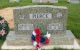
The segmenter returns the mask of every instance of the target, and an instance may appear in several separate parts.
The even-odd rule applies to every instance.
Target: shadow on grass
[[[5,36],[0,36],[0,50],[1,50],[1,48],[5,40],[6,40],[7,34],[3,35]]]
[[[5,39],[0,38],[0,50],[1,50],[1,46],[2,46],[5,40]]]

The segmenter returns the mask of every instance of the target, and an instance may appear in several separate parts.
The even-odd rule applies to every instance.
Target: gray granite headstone
[[[14,18],[15,30],[14,28],[15,33],[14,31],[11,35],[10,32],[7,38],[7,41],[8,45],[19,45],[23,46],[28,45],[32,45],[31,40],[31,35],[33,30],[36,26],[35,27],[36,23],[43,23],[43,24],[51,35],[50,44],[51,45],[58,45],[62,44],[60,45],[67,44],[73,44],[72,41],[73,43],[73,38],[71,38],[69,39],[66,34],[66,24],[68,11],[66,7],[59,6],[45,5],[35,5],[33,6],[34,5],[30,6],[20,7],[13,9]]]
[[[80,3],[80,0],[68,0],[69,3]]]
[[[61,7],[61,8],[56,7],[52,6],[54,7],[48,6],[35,6],[29,7],[31,6],[27,7],[29,6],[25,7],[23,7],[17,8],[12,11],[14,11],[14,15],[15,29],[15,33],[18,34],[23,34],[21,33],[26,34],[30,34],[31,32],[34,28],[37,22],[38,23],[43,23],[49,31],[50,33],[55,34],[57,33],[55,32],[62,34],[64,34],[66,30],[66,24],[67,12],[67,8],[63,7],[65,8]]]
[[[58,0],[32,0],[33,3],[58,3]]]

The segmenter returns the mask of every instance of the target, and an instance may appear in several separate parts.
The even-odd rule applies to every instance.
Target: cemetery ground
[[[72,31],[75,36],[77,39],[80,45],[80,4],[71,4],[66,1],[68,0],[59,0],[59,3],[52,4],[48,3],[47,4],[48,6],[48,4],[51,5],[55,5],[56,7],[56,5],[60,6],[64,6],[68,7],[68,19],[67,22],[68,20],[67,25],[67,29]],[[37,4],[31,3],[31,0],[22,0],[18,3],[9,3],[8,0],[0,0],[0,15],[3,16],[4,16],[4,18],[8,21],[10,26],[11,26],[10,29],[11,27],[11,31],[14,27],[13,22],[13,18],[12,11],[14,7],[19,6],[34,5],[32,4],[36,5]],[[4,39],[0,40],[0,47],[4,41]],[[42,5],[41,3],[40,5]],[[46,4],[45,4],[45,5],[46,5]]]

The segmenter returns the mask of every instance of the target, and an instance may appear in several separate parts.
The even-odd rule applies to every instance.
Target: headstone
[[[13,9],[14,19],[15,28],[13,32],[12,30],[8,35],[6,39],[7,46],[8,50],[10,47],[8,46],[13,46],[14,49],[18,47],[15,46],[20,46],[17,48],[21,48],[21,46],[23,46],[22,49],[25,48],[29,49],[33,49],[31,39],[31,35],[33,30],[36,26],[36,23],[43,23],[43,24],[47,29],[48,31],[51,35],[50,41],[49,45],[51,46],[52,45],[73,45],[74,43],[74,37],[70,31],[66,31],[66,25],[67,21],[68,9],[65,7],[59,6],[45,5],[33,5],[35,6],[31,5],[33,6],[28,6],[15,8]],[[3,49],[7,48],[5,46],[5,43],[2,48]],[[50,49],[49,46],[48,48]]]
[[[58,3],[58,0],[49,0],[50,3]]]
[[[61,36],[65,35],[66,31],[66,26],[67,12],[67,8],[65,7],[51,6],[43,6],[39,5],[41,6],[28,6],[24,7],[16,8],[13,10],[14,16],[15,27],[14,32],[15,30],[15,35],[16,37],[12,39],[16,39],[11,41],[10,40],[9,38],[8,40],[9,44],[17,45],[19,44],[20,45],[30,45],[31,44],[30,39],[32,32],[37,22],[38,23],[42,23],[45,25],[43,26],[47,26],[46,27],[49,32],[50,33],[51,33],[53,39],[53,36],[57,37],[55,36],[60,35]],[[16,38],[19,42],[17,43]],[[18,43],[20,42],[24,42],[22,43]],[[54,44],[56,43],[52,43],[50,44]],[[14,43],[15,40],[15,44]]]
[[[69,3],[80,3],[80,0],[68,0]]]
[[[32,0],[33,3],[58,3],[58,0]]]
[[[9,0],[10,3],[19,2],[21,1],[19,0]]]

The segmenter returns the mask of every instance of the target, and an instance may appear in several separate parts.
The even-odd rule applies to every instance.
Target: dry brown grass
[[[13,8],[4,8],[6,9],[1,9],[0,12],[0,16],[4,17],[5,19],[6,20],[7,20],[11,29],[15,28],[14,27],[14,23],[13,20],[14,22],[13,17]]]

